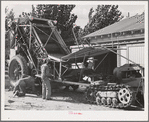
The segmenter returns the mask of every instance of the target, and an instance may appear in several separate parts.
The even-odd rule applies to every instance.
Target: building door
[[[117,65],[118,67],[123,65],[127,63],[132,63],[131,61],[132,61],[140,65],[144,67],[145,62],[144,55],[145,51],[144,50],[144,45],[142,44],[137,44],[133,45],[121,46],[120,47],[118,47],[122,49],[118,51],[119,54],[129,59],[132,60],[130,61],[118,55],[117,58]]]
[[[145,55],[144,45],[133,45],[129,46],[128,44],[127,49],[127,55],[129,59],[140,65],[144,67],[145,66],[145,62],[144,55],[145,57],[144,53]],[[127,63],[132,63],[129,61],[127,61]]]

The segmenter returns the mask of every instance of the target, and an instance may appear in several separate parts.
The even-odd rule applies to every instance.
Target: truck
[[[40,87],[42,83],[41,76],[41,66],[47,58],[52,65],[51,84],[55,84],[58,86],[62,85],[67,86],[71,86],[75,91],[80,85],[86,87],[85,97],[87,101],[91,103],[95,103],[99,105],[104,105],[114,107],[125,108],[131,105],[136,102],[143,106],[144,88],[144,77],[138,72],[145,70],[137,64],[127,64],[123,66],[119,67],[114,71],[112,70],[116,67],[112,61],[110,63],[106,56],[110,55],[113,56],[118,55],[114,50],[106,47],[100,46],[95,46],[89,45],[88,47],[84,47],[80,49],[78,45],[79,50],[75,52],[71,53],[70,49],[65,43],[55,25],[55,21],[50,20],[41,18],[32,17],[16,18],[12,23],[9,31],[10,47],[14,51],[14,55],[11,59],[9,66],[9,76],[11,85],[14,86],[16,81],[21,78],[22,75],[25,74],[36,77],[36,84]],[[102,63],[106,60],[110,64]]]

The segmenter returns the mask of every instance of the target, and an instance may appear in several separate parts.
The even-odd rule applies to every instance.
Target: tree
[[[12,8],[10,11],[8,7],[6,7],[5,10],[5,30],[8,31],[8,28],[10,27],[8,27],[12,20],[13,22],[14,19],[14,13]]]
[[[37,5],[35,10],[34,11],[33,15],[40,18],[44,18],[57,21],[56,25],[58,30],[61,32],[62,33],[60,33],[62,37],[68,46],[73,45],[75,42],[73,38],[72,30],[73,26],[73,25],[75,22],[77,18],[78,17],[70,12],[74,9],[75,5],[58,5],[40,4],[38,5]],[[34,9],[35,9],[35,8],[33,6],[32,8]]]
[[[119,21],[124,17],[120,14],[122,14],[118,9],[118,5],[98,5],[96,11],[95,9],[95,14],[93,8],[91,8],[88,16],[89,18],[89,23],[85,26],[83,34],[82,34],[83,36],[96,31],[97,30],[101,29],[114,23]],[[93,14],[94,12],[94,16]]]
[[[14,15],[15,16],[12,8],[10,11],[8,7],[6,7],[5,10],[5,58],[8,59],[10,51],[10,40],[8,39],[8,35],[9,29],[11,25],[11,23],[14,19]]]

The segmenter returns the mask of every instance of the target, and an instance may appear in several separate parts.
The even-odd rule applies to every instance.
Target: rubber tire
[[[24,74],[28,75],[29,74],[28,65],[27,67],[27,62],[24,57],[20,55],[17,55],[13,57],[10,62],[9,67],[8,73],[9,73],[10,84],[13,86],[15,86],[15,82],[19,79],[15,79],[15,77],[13,73],[16,67],[15,68],[15,64],[19,64],[21,68],[21,75]]]

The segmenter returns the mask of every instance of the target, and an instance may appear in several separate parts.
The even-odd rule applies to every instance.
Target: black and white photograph
[[[2,120],[31,120],[38,121],[45,120],[49,121],[53,120],[62,121],[71,120],[76,121],[78,120],[93,121],[141,121],[148,120],[148,1],[2,1],[1,8],[1,114]]]

